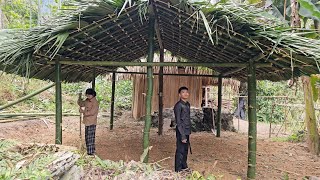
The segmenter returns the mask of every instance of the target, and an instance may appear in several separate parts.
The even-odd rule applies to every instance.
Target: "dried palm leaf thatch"
[[[179,0],[156,0],[152,1],[140,0],[74,0],[69,5],[69,10],[64,10],[45,24],[30,30],[0,30],[0,58],[1,70],[12,73],[44,79],[53,79],[54,67],[46,62],[60,59],[74,61],[80,60],[93,61],[135,61],[144,56],[147,51],[146,35],[149,7],[154,8],[157,13],[160,32],[164,48],[173,53],[175,57],[182,57],[188,61],[199,62],[246,62],[264,53],[264,56],[257,61],[273,63],[273,67],[257,69],[257,79],[282,80],[296,76],[307,75],[319,72],[318,64],[320,57],[320,40],[307,38],[316,31],[302,30],[295,32],[284,22],[274,17],[263,9],[244,4],[238,4],[233,2],[212,4],[207,1]],[[91,79],[87,74],[91,72],[91,68],[78,65],[62,65],[62,79],[68,81],[87,81]],[[246,72],[245,68],[231,75],[238,79],[244,79]],[[98,67],[97,75],[105,74],[115,68],[107,67]],[[203,70],[191,68],[185,68],[186,72],[207,73],[207,69]],[[215,72],[224,73],[235,69],[230,68],[214,68]],[[165,72],[172,73],[176,72],[178,68],[165,68]]]

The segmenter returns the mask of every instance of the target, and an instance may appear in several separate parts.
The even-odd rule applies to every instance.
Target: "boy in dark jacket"
[[[176,123],[176,140],[177,138],[176,144],[175,165],[175,171],[178,172],[183,170],[188,169],[187,162],[188,148],[190,144],[189,139],[189,135],[191,134],[191,130],[190,109],[190,103],[187,101],[189,97],[188,87],[181,87],[178,92],[179,94],[180,100],[176,103],[174,107],[174,111]]]

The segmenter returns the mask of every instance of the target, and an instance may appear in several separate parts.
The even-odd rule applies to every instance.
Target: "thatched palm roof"
[[[317,65],[320,58],[320,41],[311,39],[303,36],[312,32],[295,33],[285,24],[268,14],[261,9],[250,6],[235,4],[218,4],[214,5],[199,1],[192,3],[186,0],[154,0],[152,6],[147,5],[149,1],[119,0],[77,0],[76,10],[69,10],[54,18],[44,26],[38,27],[28,31],[12,30],[5,30],[0,32],[0,61],[1,67],[4,71],[33,77],[41,79],[54,79],[54,65],[46,63],[50,61],[60,60],[83,61],[134,61],[146,55],[147,51],[148,19],[148,8],[154,8],[161,39],[165,49],[176,55],[194,62],[247,62],[251,59],[261,62],[272,62],[272,67],[257,69],[257,78],[277,81],[291,78],[293,76],[307,75],[320,72]],[[62,65],[62,79],[69,82],[80,81],[90,81],[92,68],[79,65]],[[238,79],[244,79],[247,73],[245,68],[239,70],[231,75]],[[98,76],[114,69],[110,67],[96,67]],[[214,68],[215,72],[224,73],[236,68]]]

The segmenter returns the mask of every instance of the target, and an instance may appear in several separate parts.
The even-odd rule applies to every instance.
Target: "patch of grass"
[[[299,131],[297,132],[292,134],[286,137],[276,137],[272,138],[273,141],[280,142],[293,142],[291,143],[303,142],[305,138],[305,134],[304,131]]]
[[[211,174],[207,176],[202,175],[202,174],[197,171],[193,171],[191,175],[192,176],[187,177],[187,180],[219,180],[223,178],[223,175],[213,175]]]

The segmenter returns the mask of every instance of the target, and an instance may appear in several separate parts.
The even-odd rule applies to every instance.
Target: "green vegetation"
[[[119,109],[126,110],[130,110],[131,108],[132,100],[133,86],[132,81],[124,80],[120,81],[116,81],[115,99],[115,107]],[[112,82],[111,81],[107,81],[104,79],[100,77],[101,78],[97,78],[96,83],[97,99],[99,100],[100,106],[101,108],[108,111],[111,103]]]
[[[80,166],[84,169],[86,177],[90,177],[92,179],[98,178],[100,179],[111,179],[115,178],[120,179],[176,179],[199,180],[217,180],[222,179],[223,175],[209,175],[205,176],[198,172],[199,171],[194,171],[189,173],[183,172],[185,173],[174,173],[176,172],[166,170],[161,167],[158,162],[152,163],[147,164],[135,161],[125,162],[121,160],[116,162],[109,160],[103,160],[96,156],[95,158],[89,157],[83,154],[76,163],[76,165]],[[103,174],[99,176],[99,178],[98,174]]]
[[[45,149],[46,153],[39,153],[44,150],[43,147],[32,146],[26,147],[18,147],[16,142],[11,140],[0,140],[0,179],[46,179],[51,176],[47,168],[48,164],[53,161],[53,156],[48,153]]]
[[[31,79],[27,80],[21,77],[5,74],[0,75],[0,82],[8,82],[6,83],[0,83],[0,106],[31,93],[40,88],[48,85],[50,82],[46,81],[42,81],[37,79]],[[28,112],[32,111],[41,112],[55,112],[55,106],[54,87],[44,92],[25,101],[7,109],[4,111],[19,112]],[[81,82],[83,83],[63,83],[62,86],[63,95],[62,99],[63,103],[63,112],[78,112],[78,107],[76,103],[78,96],[78,92],[84,92],[86,88],[92,86],[88,83]],[[116,84],[116,90],[115,105],[116,109],[126,110],[130,110],[131,107],[132,91],[133,90],[132,81],[117,81]],[[111,82],[106,80],[101,77],[97,77],[96,84],[97,98],[100,104],[100,111],[109,111],[111,100]]]
[[[191,176],[187,177],[187,180],[218,180],[223,178],[223,175],[217,175],[219,176],[211,175],[211,174],[207,176],[203,176],[202,174],[197,171],[193,171]]]
[[[280,142],[291,142],[293,143],[304,142],[305,138],[305,132],[303,131],[298,131],[286,137],[276,137],[272,138],[273,141]]]
[[[274,123],[278,123],[283,121],[285,117],[285,107],[277,105],[279,104],[298,103],[303,103],[303,93],[299,86],[297,90],[296,87],[289,88],[289,86],[284,82],[258,81],[257,86],[257,96],[264,96],[262,97],[257,97],[257,103],[258,107],[257,116],[258,120],[264,122],[270,122],[270,120]],[[279,98],[279,96],[287,96],[288,98],[282,98],[284,97]],[[278,96],[278,98],[274,98],[271,96]]]
[[[38,14],[37,0],[0,0],[0,7],[4,14],[5,14],[7,21],[8,19],[7,27],[8,29],[15,28],[24,29],[28,28],[33,27],[37,24]],[[31,22],[30,20],[31,17]]]

